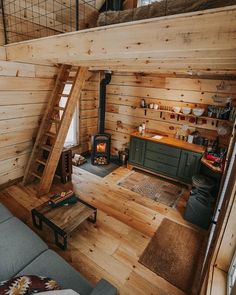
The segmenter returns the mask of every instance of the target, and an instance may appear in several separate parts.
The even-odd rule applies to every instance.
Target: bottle
[[[146,124],[144,123],[142,123],[142,131],[145,132],[146,126]]]
[[[141,108],[145,108],[146,106],[146,104],[145,99],[142,99],[140,103]]]
[[[219,144],[219,137],[217,137],[215,141],[213,143],[212,148],[212,152],[217,153]]]
[[[175,138],[178,139],[180,138],[178,129],[175,135]]]
[[[142,125],[139,125],[138,130],[141,135],[143,131]]]

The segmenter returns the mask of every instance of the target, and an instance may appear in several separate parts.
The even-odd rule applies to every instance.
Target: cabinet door
[[[178,173],[178,177],[189,183],[191,183],[193,175],[198,173],[199,172],[200,164],[200,160],[202,156],[202,154],[196,153],[189,151],[182,150],[180,159]]]
[[[144,140],[132,137],[131,136],[130,154],[129,158],[130,162],[135,164],[142,165],[143,165],[144,159],[145,150],[145,146],[146,142]]]

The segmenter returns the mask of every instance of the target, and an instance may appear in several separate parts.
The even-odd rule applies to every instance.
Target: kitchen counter
[[[171,146],[176,147],[190,151],[203,154],[205,152],[205,148],[204,147],[199,145],[186,142],[185,141],[169,137],[162,135],[159,136],[161,137],[160,139],[154,138],[152,137],[157,135],[158,134],[146,132],[142,135],[138,132],[135,132],[130,135],[141,139],[143,139],[164,144]]]

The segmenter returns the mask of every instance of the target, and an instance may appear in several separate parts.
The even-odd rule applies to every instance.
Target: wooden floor
[[[64,185],[61,184],[53,185],[51,193],[59,192],[63,190],[71,188],[82,197],[81,198],[98,208],[98,219],[96,225],[86,222],[80,225],[80,227],[69,240],[68,251],[63,251],[58,249],[54,245],[50,229],[47,229],[42,232],[38,232],[51,248],[55,250],[77,269],[94,285],[100,278],[105,278],[117,287],[122,295],[181,295],[186,294],[137,262],[142,253],[163,219],[165,217],[190,227],[194,227],[183,219],[183,212],[189,192],[187,189],[184,197],[179,201],[176,210],[156,202],[120,187],[116,183],[131,171],[126,168],[121,167],[104,178],[101,178],[79,168],[75,168],[72,183]],[[48,196],[37,198],[35,192],[36,185],[25,187],[19,184],[7,188],[0,192],[0,202],[4,203],[13,213],[25,222],[32,227],[30,215],[31,209],[48,200]]]

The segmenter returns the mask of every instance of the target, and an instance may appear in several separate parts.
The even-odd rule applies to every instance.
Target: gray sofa
[[[118,290],[105,280],[99,281],[95,288],[77,271],[62,258],[53,251],[49,249],[45,243],[27,226],[21,221],[10,213],[7,208],[0,204],[0,282],[21,275],[35,275],[49,277],[55,280],[65,289],[72,289],[82,295],[116,295]]]

